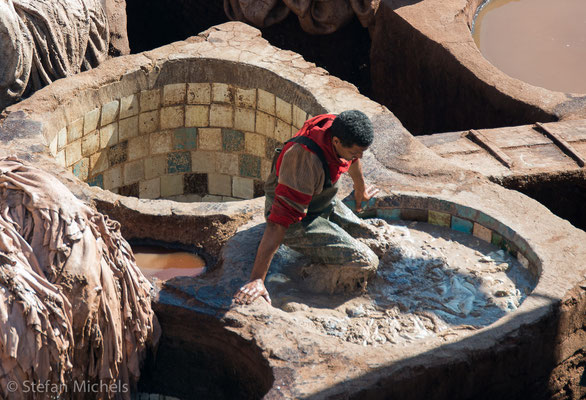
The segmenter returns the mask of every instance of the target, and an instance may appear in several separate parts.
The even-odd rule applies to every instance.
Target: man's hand
[[[381,190],[372,185],[367,186],[369,187],[356,188],[355,185],[354,195],[356,203],[356,212],[362,212],[362,201],[368,201],[377,194]]]
[[[271,300],[262,279],[256,279],[247,283],[238,290],[234,297],[235,302],[238,304],[250,304],[259,297],[261,296],[271,305]]]

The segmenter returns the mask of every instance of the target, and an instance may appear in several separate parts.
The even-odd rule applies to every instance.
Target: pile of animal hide
[[[362,25],[367,28],[373,21],[375,13],[381,0],[278,0],[260,1],[238,0],[224,0],[224,10],[229,19],[242,21],[260,27],[267,27],[282,21],[292,12],[297,15],[301,26],[304,31],[313,34],[328,34],[334,32],[348,22],[356,14]]]
[[[107,58],[109,34],[107,15],[102,0],[0,0],[0,110],[57,79],[72,75],[96,66]]]
[[[139,378],[141,361],[149,347],[155,345],[160,335],[158,322],[151,308],[150,295],[151,286],[136,266],[130,247],[120,234],[119,225],[75,197],[63,184],[50,174],[11,158],[0,160],[0,397],[4,399],[53,398],[130,398],[130,390]],[[39,386],[45,393],[34,393],[34,382],[41,384],[49,382],[51,386]],[[46,393],[50,389],[59,393]]]

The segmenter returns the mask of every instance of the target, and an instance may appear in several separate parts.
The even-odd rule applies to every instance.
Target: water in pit
[[[586,78],[584,66],[586,62],[586,0],[490,0],[480,11],[475,21],[473,34],[476,44],[486,59],[501,70],[511,76],[534,85],[557,91],[576,93],[586,93]]]
[[[205,261],[200,257],[194,253],[166,248],[157,246],[132,246],[137,265],[148,279],[156,278],[163,281],[170,279],[177,276],[197,276],[204,272],[205,268]]]

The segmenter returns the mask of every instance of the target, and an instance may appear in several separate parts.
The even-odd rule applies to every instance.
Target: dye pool
[[[204,272],[205,268],[205,261],[200,257],[193,253],[184,251],[180,251],[157,246],[132,246],[137,265],[148,279],[156,278],[160,280],[166,280],[178,276],[197,276]]]
[[[576,93],[586,93],[586,76],[583,71],[586,60],[586,0],[491,0],[481,8],[475,21],[473,32],[474,40],[485,58],[501,70],[511,76],[534,85],[557,91]]]

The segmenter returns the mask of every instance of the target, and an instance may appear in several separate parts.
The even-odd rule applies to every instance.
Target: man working
[[[239,289],[235,296],[235,301],[240,304],[249,304],[261,296],[270,303],[270,298],[264,283],[272,259],[281,243],[311,258],[312,263],[339,267],[362,268],[373,273],[378,265],[378,258],[367,246],[353,238],[348,232],[361,227],[361,221],[344,204],[335,198],[338,189],[337,184],[342,173],[348,172],[353,181],[357,210],[360,211],[362,201],[367,201],[379,191],[365,185],[360,160],[365,150],[372,144],[374,136],[372,124],[366,115],[355,109],[337,115],[325,114],[309,119],[295,136],[287,142],[274,162],[265,186],[266,199],[265,208],[267,224],[259,246],[249,281]]]

